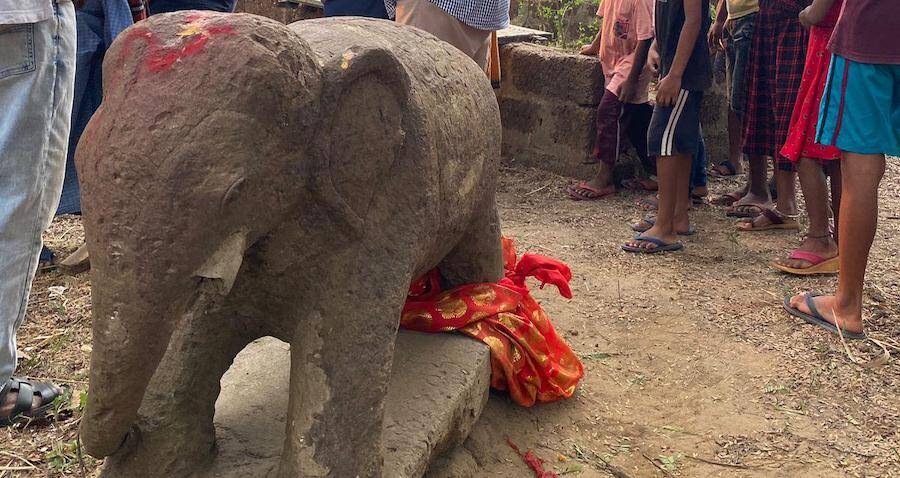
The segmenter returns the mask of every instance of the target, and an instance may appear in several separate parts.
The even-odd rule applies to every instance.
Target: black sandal
[[[32,382],[14,378],[10,378],[0,391],[0,403],[6,403],[8,393],[17,393],[16,401],[9,416],[0,419],[0,427],[7,427],[19,420],[40,419],[47,417],[47,412],[53,409],[55,400],[63,394],[62,389],[48,382]],[[39,396],[42,404],[36,408],[32,407],[35,396]]]

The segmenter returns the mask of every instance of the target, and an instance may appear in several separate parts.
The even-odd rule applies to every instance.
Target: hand
[[[630,103],[636,94],[637,80],[630,80],[626,79],[620,86],[619,94],[618,98],[620,102],[625,103]]]
[[[583,45],[580,51],[581,55],[594,56],[598,55],[599,51],[599,46],[595,43]]]
[[[808,28],[821,22],[827,14],[827,10],[822,8],[816,8],[816,3],[814,2],[813,4],[803,9],[799,15],[799,20],[804,27]]]
[[[674,106],[676,100],[681,89],[682,78],[671,74],[667,75],[659,81],[656,99],[657,104],[661,106]]]
[[[708,33],[708,45],[711,52],[715,51],[723,47],[723,38],[724,24],[719,22],[712,23],[712,25]]]

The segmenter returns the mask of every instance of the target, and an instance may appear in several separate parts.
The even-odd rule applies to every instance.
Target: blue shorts
[[[648,131],[648,155],[658,157],[681,155],[693,155],[699,153],[701,136],[700,123],[700,112],[704,93],[700,91],[690,91],[681,89],[673,106],[662,106],[658,104],[655,106]]]
[[[816,142],[823,145],[832,145],[843,151],[860,154],[885,154],[893,156],[900,156],[900,65],[867,64],[855,62],[837,55],[833,55],[821,103]]]

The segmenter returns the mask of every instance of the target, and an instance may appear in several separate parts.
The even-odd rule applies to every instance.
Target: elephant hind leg
[[[149,385],[139,413],[140,438],[135,447],[123,456],[115,455],[107,459],[103,476],[128,477],[160,477],[189,476],[211,463],[215,450],[215,429],[213,423],[215,403],[220,391],[220,380],[232,363],[235,357],[252,339],[233,327],[222,325],[234,322],[233,318],[220,312],[212,312],[204,314],[189,315],[173,335],[168,349]]]
[[[499,217],[493,196],[483,208],[478,209],[469,229],[463,236],[455,248],[444,258],[439,267],[443,276],[453,285],[499,281],[503,276],[503,261]]]

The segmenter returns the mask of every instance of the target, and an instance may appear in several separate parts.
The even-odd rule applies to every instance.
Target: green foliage
[[[600,27],[600,23],[595,14],[599,0],[518,0],[518,14],[515,23],[528,27],[548,31],[554,34],[554,45],[565,48],[573,48],[592,41]]]
[[[674,472],[678,466],[678,461],[684,456],[680,453],[676,453],[672,455],[659,455],[658,459],[663,469],[669,472]]]
[[[78,441],[73,439],[68,441],[61,441],[54,443],[51,450],[46,453],[44,458],[48,466],[49,470],[63,473],[73,473],[77,470],[81,470],[83,460],[85,465],[89,464],[93,465],[97,462],[90,456],[79,457]]]

